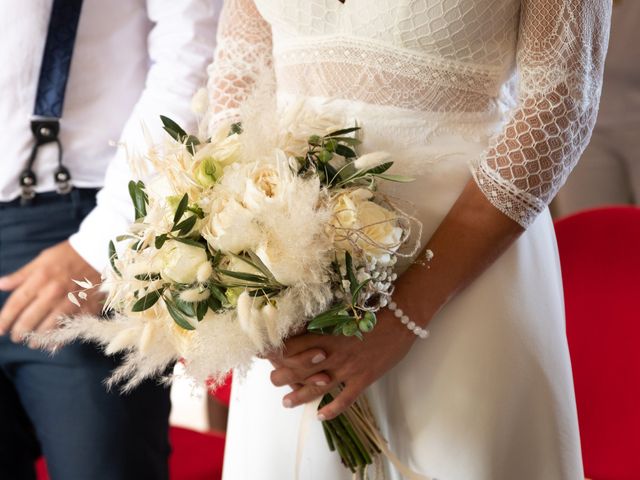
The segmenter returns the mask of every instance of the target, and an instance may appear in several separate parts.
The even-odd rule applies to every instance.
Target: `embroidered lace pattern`
[[[597,111],[611,8],[609,0],[348,0],[344,5],[336,0],[227,0],[222,15],[216,59],[210,70],[210,89],[215,121],[237,115],[237,108],[248,94],[262,68],[273,65],[279,91],[307,96],[335,97],[438,114],[448,125],[460,118],[461,129],[466,121],[485,122],[488,130],[496,119],[502,118],[503,126],[490,142],[486,154],[472,162],[472,172],[478,185],[494,206],[526,228],[547,205],[568,176],[588,142]],[[514,90],[516,102],[507,94]],[[504,105],[510,105],[510,110],[504,115]]]

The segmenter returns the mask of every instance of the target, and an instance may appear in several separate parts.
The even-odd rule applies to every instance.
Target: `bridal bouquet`
[[[101,343],[108,354],[122,353],[124,361],[108,381],[130,388],[147,377],[165,374],[168,367],[181,358],[187,373],[199,380],[210,379],[221,381],[232,368],[241,375],[256,355],[280,348],[284,339],[306,330],[314,333],[362,337],[376,327],[376,312],[388,303],[396,276],[393,266],[409,245],[413,221],[377,189],[380,182],[405,182],[411,179],[387,173],[392,164],[389,153],[377,152],[357,156],[359,127],[339,128],[320,118],[291,121],[268,146],[240,124],[227,125],[206,139],[191,135],[170,119],[162,116],[163,127],[170,136],[164,144],[154,146],[147,155],[159,173],[151,182],[132,181],[128,184],[136,219],[129,230],[110,244],[110,269],[103,284],[109,292],[105,307],[110,319],[86,318],[68,319],[61,330],[52,335],[57,342],[80,338]],[[330,447],[338,451],[345,465],[360,476],[381,450],[371,414],[363,397],[344,415],[323,424]],[[85,290],[68,294],[75,304],[87,296]],[[83,280],[79,283],[83,289],[97,288]],[[332,400],[329,394],[322,404]]]

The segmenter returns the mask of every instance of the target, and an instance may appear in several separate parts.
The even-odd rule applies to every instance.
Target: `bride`
[[[219,29],[219,45],[209,82],[212,125],[237,117],[265,62],[274,69],[280,106],[303,100],[308,109],[335,111],[363,125],[362,151],[388,150],[402,171],[414,170],[415,182],[388,188],[388,193],[415,205],[424,229],[424,248],[436,253],[430,261],[421,255],[399,279],[394,297],[398,309],[414,323],[431,331],[428,339],[420,338],[388,310],[379,316],[379,325],[362,340],[304,334],[289,340],[282,352],[256,362],[244,379],[234,380],[225,463],[224,480],[348,479],[350,474],[327,448],[319,421],[309,423],[305,441],[297,442],[305,405],[342,382],[346,386],[341,396],[318,412],[319,419],[334,418],[366,390],[384,435],[401,461],[416,471],[444,480],[576,480],[582,477],[581,454],[569,356],[565,335],[561,278],[553,227],[547,206],[579,158],[588,141],[597,110],[608,32],[609,0],[227,0]],[[383,478],[402,479],[394,467],[386,465]]]

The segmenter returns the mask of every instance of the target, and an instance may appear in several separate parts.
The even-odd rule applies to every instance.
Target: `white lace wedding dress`
[[[415,470],[442,480],[579,480],[582,476],[579,437],[563,312],[562,286],[553,228],[547,206],[586,146],[595,120],[608,33],[609,4],[608,0],[348,0],[343,4],[335,0],[227,0],[222,16],[217,57],[211,68],[209,87],[213,102],[212,123],[235,115],[264,64],[274,65],[279,101],[283,104],[303,98],[310,109],[331,109],[359,121],[364,128],[362,151],[384,149],[393,153],[401,171],[411,169],[417,176],[415,183],[389,189],[391,193],[416,205],[426,242],[471,177],[497,208],[527,229],[521,238],[476,281],[449,303],[430,324],[431,338],[416,342],[408,357],[368,390],[382,431],[399,458]],[[270,365],[257,360],[245,380],[234,382],[224,472],[224,480],[294,480],[298,435],[303,409],[287,410],[280,405],[286,389],[276,389],[269,382]],[[336,480],[352,478],[326,446],[320,424],[314,421],[303,449],[299,479]],[[392,467],[386,466],[386,479],[402,478]]]

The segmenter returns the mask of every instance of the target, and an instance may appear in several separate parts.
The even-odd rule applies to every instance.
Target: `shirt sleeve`
[[[195,128],[195,119],[190,109],[191,99],[197,89],[205,85],[207,69],[214,52],[217,22],[223,0],[147,0],[148,15],[153,24],[148,39],[150,65],[144,89],[123,129],[118,149],[106,172],[104,186],[98,195],[96,208],[85,218],[78,232],[69,238],[72,247],[96,270],[103,271],[108,261],[108,243],[116,236],[125,232],[133,219],[133,209],[129,197],[127,185],[134,176],[128,162],[128,153],[145,151],[149,138],[156,141],[163,134],[159,115],[167,115],[189,129]]]
[[[510,114],[506,126],[491,142],[487,153],[474,164],[472,170],[477,184],[493,205],[525,228],[545,209],[563,184],[587,145],[596,119],[602,84],[603,69],[609,33],[611,0],[522,0],[517,56],[518,102]]]

